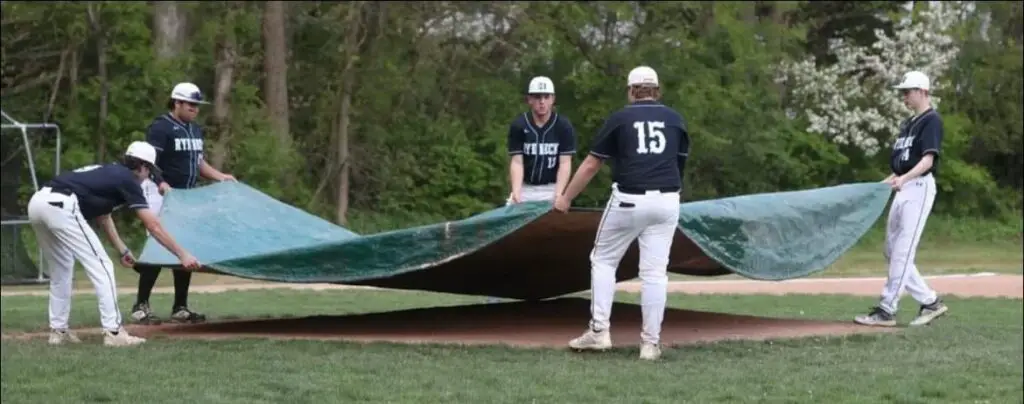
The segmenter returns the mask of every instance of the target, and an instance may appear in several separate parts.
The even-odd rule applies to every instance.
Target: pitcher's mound
[[[573,297],[539,302],[518,302],[449,307],[441,307],[347,316],[321,316],[297,318],[221,322],[193,325],[131,326],[131,332],[145,337],[162,336],[173,338],[253,338],[323,339],[374,342],[504,345],[538,347],[563,347],[586,328],[590,301]],[[662,333],[663,345],[676,345],[732,339],[752,340],[850,334],[884,331],[889,329],[860,326],[852,323],[770,318],[670,309],[665,314]],[[612,311],[613,339],[616,346],[639,345],[641,311],[638,305],[617,303]]]

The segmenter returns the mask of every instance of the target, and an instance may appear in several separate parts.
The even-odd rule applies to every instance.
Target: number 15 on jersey
[[[662,154],[666,146],[666,141],[664,133],[665,123],[661,121],[637,121],[632,124],[637,132],[638,147],[637,154]]]

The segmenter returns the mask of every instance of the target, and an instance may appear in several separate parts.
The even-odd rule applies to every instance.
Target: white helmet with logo
[[[529,84],[528,90],[528,94],[554,94],[555,92],[554,85],[551,79],[547,77],[543,76],[537,76],[532,79]]]
[[[170,96],[171,99],[192,103],[201,104],[207,104],[209,103],[203,100],[203,95],[199,88],[193,83],[184,82],[176,85],[173,89]]]

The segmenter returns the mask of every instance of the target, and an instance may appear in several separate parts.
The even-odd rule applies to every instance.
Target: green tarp
[[[566,214],[552,212],[550,203],[534,202],[498,208],[464,219],[362,236],[281,202],[242,183],[224,182],[189,190],[175,190],[167,195],[160,217],[166,229],[204,264],[206,271],[244,278],[292,283],[335,283],[538,300],[590,289],[589,254],[602,211],[578,208]],[[707,277],[734,273],[758,280],[782,280],[803,277],[827,268],[862,237],[880,216],[892,191],[882,183],[858,183],[809,190],[749,195],[681,204],[679,226],[670,259],[670,272]],[[138,261],[173,268],[179,261],[152,238],[148,238]],[[637,277],[637,249],[635,241],[620,265],[619,280]]]

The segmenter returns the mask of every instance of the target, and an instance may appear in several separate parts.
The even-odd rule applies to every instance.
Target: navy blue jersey
[[[900,134],[893,146],[893,150],[890,159],[890,169],[897,175],[903,175],[913,169],[926,154],[934,154],[933,166],[924,174],[937,173],[938,158],[944,133],[942,119],[934,109],[930,108],[923,113],[905,120],[900,127]]]
[[[202,129],[196,124],[190,122],[186,123],[176,119],[169,112],[154,119],[147,129],[147,140],[157,151],[156,166],[161,169],[162,173],[153,175],[153,180],[158,184],[162,181],[167,183],[173,188],[194,188],[200,177],[199,167],[203,157],[204,142]]]
[[[79,208],[84,218],[89,220],[108,214],[126,205],[130,210],[149,208],[138,178],[129,168],[117,163],[111,163],[102,165],[90,165],[68,172],[63,173],[44,184],[55,190],[72,193],[77,196]]]
[[[558,156],[567,155],[572,156],[576,151],[576,138],[574,128],[569,120],[555,112],[542,127],[536,126],[528,112],[516,117],[510,125],[507,142],[508,155],[522,155],[524,170],[523,183],[530,185],[542,185],[555,183],[560,165]]]
[[[649,190],[682,189],[682,170],[689,153],[690,143],[685,121],[678,112],[656,101],[640,101],[628,105],[612,114],[606,121],[595,139],[590,155],[603,160],[609,160],[612,165],[613,180],[620,189]]]

